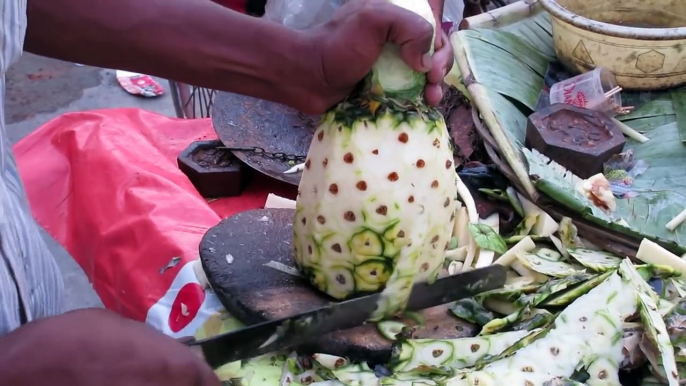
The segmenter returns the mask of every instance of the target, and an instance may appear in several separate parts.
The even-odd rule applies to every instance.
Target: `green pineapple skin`
[[[622,357],[622,322],[636,311],[635,301],[629,296],[621,296],[631,290],[614,272],[604,282],[579,298],[559,314],[549,332],[543,337],[517,350],[513,355],[488,364],[483,368],[484,372],[498,376],[517,371],[528,373],[545,374],[551,378],[571,376],[578,366],[585,363],[592,366],[591,370],[597,370],[597,366],[605,372],[591,375],[591,382],[586,382],[592,386],[604,384],[603,379],[618,371],[618,364]],[[608,358],[600,363],[595,358]]]
[[[433,280],[440,270],[452,233],[457,194],[455,182],[456,178],[449,135],[443,118],[437,110],[421,105],[400,106],[394,101],[376,97],[360,97],[340,104],[325,115],[313,138],[299,187],[294,224],[295,262],[300,271],[318,289],[341,301],[357,294],[382,290],[393,273],[397,276],[395,292],[408,292],[415,280]],[[392,313],[405,307],[401,300],[395,305],[391,299],[387,312]]]
[[[471,367],[484,358],[500,354],[523,338],[531,333],[526,331],[514,331],[479,337],[471,337],[441,340],[425,339],[411,339],[400,343],[395,346],[392,361],[394,371],[411,371],[419,368],[448,366],[457,369]]]

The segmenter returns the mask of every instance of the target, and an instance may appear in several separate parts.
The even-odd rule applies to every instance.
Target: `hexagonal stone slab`
[[[528,120],[526,136],[526,147],[535,149],[564,167],[579,177],[584,179],[596,174],[602,172],[604,163],[613,155],[620,153],[623,149],[626,141],[622,133],[619,129],[606,114],[600,112],[565,104],[555,104],[531,115]]]

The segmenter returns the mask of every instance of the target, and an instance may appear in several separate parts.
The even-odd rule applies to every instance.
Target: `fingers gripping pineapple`
[[[415,280],[434,280],[441,267],[452,232],[456,202],[456,175],[449,135],[443,118],[437,110],[424,104],[422,94],[427,77],[410,69],[402,60],[397,46],[388,45],[366,79],[363,91],[350,97],[327,113],[314,134],[299,187],[294,224],[294,244],[296,265],[315,287],[337,299],[343,299],[365,292],[383,291],[374,320],[403,311]],[[391,0],[391,2],[420,14],[435,26],[435,21],[427,0]]]

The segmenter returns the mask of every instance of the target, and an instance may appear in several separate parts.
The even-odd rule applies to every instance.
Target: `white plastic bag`
[[[333,14],[346,0],[268,0],[266,4],[264,18],[271,21],[276,22],[291,28],[298,29],[307,29],[327,21],[331,18]]]
[[[443,13],[443,17],[444,21],[448,21],[454,23],[460,23],[463,18],[464,6],[464,0],[445,0]]]

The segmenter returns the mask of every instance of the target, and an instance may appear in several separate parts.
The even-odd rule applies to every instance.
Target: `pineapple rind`
[[[525,372],[548,374],[550,378],[571,376],[584,360],[595,355],[605,358],[612,358],[617,364],[622,358],[621,348],[622,324],[624,319],[635,312],[635,302],[629,297],[617,295],[625,292],[628,286],[614,273],[601,284],[569,305],[556,319],[554,325],[546,336],[515,352],[512,356],[485,366],[483,370],[493,374],[505,374],[516,369]],[[536,358],[549,358],[550,360],[542,361]]]
[[[635,296],[634,300],[637,302],[639,311],[644,328],[644,337],[648,339],[657,349],[659,353],[656,359],[656,363],[651,364],[660,366],[657,370],[664,376],[670,386],[675,386],[679,385],[679,374],[676,363],[674,351],[664,320],[658,309],[658,296],[636,270],[631,262],[626,258],[620,265],[620,271],[627,282],[629,282],[634,290]]]
[[[446,366],[459,369],[473,366],[480,360],[488,356],[497,355],[532,332],[526,331],[513,331],[488,336],[459,338],[447,340],[415,339],[408,340],[399,344],[394,355],[396,362],[392,369],[396,371],[409,371],[425,366],[439,367]]]

